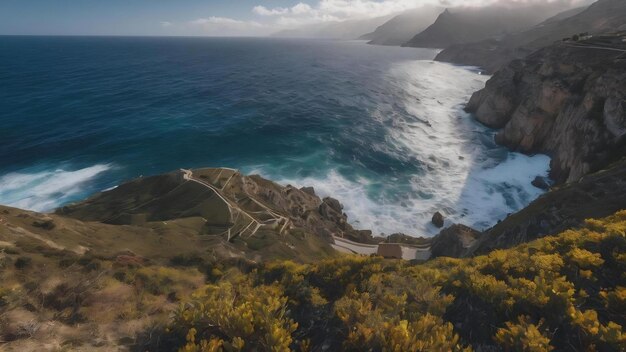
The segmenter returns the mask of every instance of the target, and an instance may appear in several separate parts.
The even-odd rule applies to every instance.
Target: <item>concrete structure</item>
[[[397,243],[364,244],[348,240],[340,237],[334,236],[334,242],[332,247],[341,252],[350,254],[373,255],[378,255],[388,258],[392,258],[408,260],[426,260],[430,258],[431,254],[429,246],[420,247]]]
[[[395,258],[399,259],[403,258],[403,252],[402,247],[398,244],[386,243],[382,243],[378,245],[377,255],[385,257],[388,258]]]

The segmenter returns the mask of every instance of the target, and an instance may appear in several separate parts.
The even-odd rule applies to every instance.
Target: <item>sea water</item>
[[[436,50],[376,46],[354,41],[341,41],[229,38],[40,37],[0,37],[0,204],[47,212],[61,205],[110,188],[135,177],[158,174],[182,168],[233,166],[245,173],[257,173],[280,183],[314,187],[320,196],[333,196],[342,202],[353,226],[387,234],[401,232],[415,236],[430,236],[438,231],[429,221],[435,211],[443,212],[449,224],[455,222],[483,229],[528,204],[542,192],[529,184],[535,176],[548,174],[548,156],[527,156],[507,151],[493,142],[494,131],[481,125],[462,109],[472,92],[482,88],[488,78],[474,69],[432,61]]]

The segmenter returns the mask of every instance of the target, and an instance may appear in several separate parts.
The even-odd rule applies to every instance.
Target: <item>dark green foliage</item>
[[[18,269],[22,269],[26,268],[30,266],[32,262],[32,258],[24,256],[21,256],[17,258],[14,264],[15,268]]]

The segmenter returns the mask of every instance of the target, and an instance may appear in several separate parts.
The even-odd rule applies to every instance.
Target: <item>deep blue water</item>
[[[479,125],[460,109],[471,93],[483,86],[486,79],[470,69],[432,62],[433,50],[371,46],[358,42],[265,39],[77,37],[0,37],[0,203],[45,211],[141,175],[157,174],[182,168],[225,166],[258,173],[279,182],[315,186],[319,193],[340,198],[355,226],[388,233],[398,231],[420,236],[436,231],[427,223],[433,211],[442,210],[452,219],[482,228],[529,202],[540,193],[528,185],[533,176],[547,172],[547,158],[516,155],[492,144],[493,132]]]

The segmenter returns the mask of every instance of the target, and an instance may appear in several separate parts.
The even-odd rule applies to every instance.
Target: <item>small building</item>
[[[378,246],[377,255],[387,258],[390,258],[403,259],[403,251],[401,245],[392,243],[393,244],[385,243],[380,243]]]
[[[400,243],[380,243],[378,246],[377,255],[382,256],[386,258],[391,258],[409,260],[427,260],[431,257],[430,247],[418,248],[420,247],[398,244]]]

